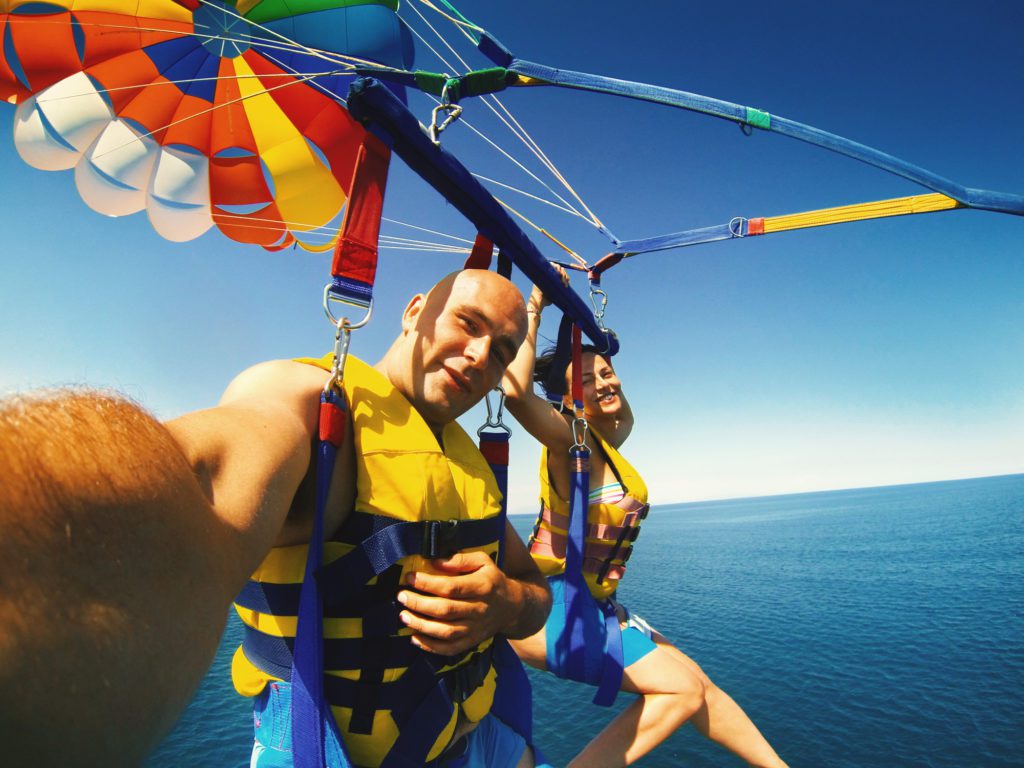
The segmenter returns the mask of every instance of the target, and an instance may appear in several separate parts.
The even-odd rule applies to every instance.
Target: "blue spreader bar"
[[[613,355],[618,351],[618,341],[614,334],[599,327],[591,310],[577,294],[563,284],[559,275],[540,251],[493,197],[454,156],[432,142],[417,120],[383,83],[373,78],[357,78],[349,94],[348,109],[353,116],[393,140],[393,150],[409,167],[434,188],[475,226],[479,232],[498,246],[505,255],[566,314],[576,322],[595,345]]]

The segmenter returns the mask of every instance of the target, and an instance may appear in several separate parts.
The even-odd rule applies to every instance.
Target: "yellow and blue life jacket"
[[[345,396],[349,406],[355,449],[357,492],[354,511],[324,548],[320,584],[325,595],[323,620],[324,692],[352,763],[367,768],[399,764],[423,764],[437,758],[449,743],[460,715],[475,723],[491,710],[496,685],[491,640],[458,657],[441,657],[415,648],[399,615],[402,608],[395,598],[410,571],[431,571],[430,558],[451,556],[456,551],[483,551],[496,558],[503,531],[499,490],[486,461],[468,435],[455,422],[444,426],[441,446],[421,416],[384,376],[360,360],[349,357],[345,371]],[[237,599],[235,607],[246,627],[246,637],[233,659],[232,679],[240,695],[255,696],[271,681],[289,679],[308,544],[272,549]],[[367,541],[381,531],[401,528],[414,545],[376,576],[358,584],[345,577],[347,562],[364,556]],[[329,371],[332,359],[301,360]]]
[[[624,491],[623,497],[613,502],[600,501],[588,504],[583,557],[583,575],[592,595],[600,600],[613,595],[624,572],[642,522],[649,509],[647,487],[635,469],[591,426],[589,431],[597,440],[602,451]],[[548,471],[548,451],[543,448],[540,466],[541,508],[529,542],[531,555],[545,577],[564,573],[569,522],[569,502],[558,496],[551,484]]]

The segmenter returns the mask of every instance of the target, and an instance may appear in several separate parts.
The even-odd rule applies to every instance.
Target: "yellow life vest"
[[[343,604],[325,610],[323,625],[325,692],[349,755],[357,766],[372,768],[380,765],[402,732],[402,717],[395,713],[416,705],[409,697],[427,699],[422,691],[424,680],[435,688],[440,678],[449,692],[445,711],[424,761],[435,759],[450,741],[460,715],[474,723],[489,713],[494,695],[496,674],[490,659],[490,639],[465,656],[449,659],[424,653],[409,643],[410,632],[397,617],[402,607],[394,600],[407,572],[434,570],[422,555],[408,555],[365,585],[333,585],[346,591]],[[421,416],[387,378],[357,358],[347,358],[344,386],[353,432],[357,474],[355,510],[332,541],[324,542],[324,568],[355,548],[379,518],[407,521],[498,520],[501,496],[491,470],[470,437],[454,422],[444,426],[441,446]],[[246,642],[234,654],[232,680],[240,695],[256,696],[269,681],[285,679],[291,659],[281,660],[282,650],[296,634],[298,596],[304,574],[308,544],[272,549],[235,603],[236,610],[247,628]],[[484,551],[496,558],[500,531],[489,542],[460,551]],[[318,359],[299,360],[329,370],[331,355]]]
[[[613,595],[622,577],[641,523],[649,510],[647,487],[635,469],[591,426],[588,432],[598,440],[598,446],[624,489],[624,496],[616,502],[592,503],[588,505],[584,552],[584,577],[592,595],[599,600]],[[569,504],[556,493],[550,481],[548,470],[548,452],[546,446],[542,451],[540,466],[541,509],[529,542],[531,555],[545,577],[564,573],[569,519]]]

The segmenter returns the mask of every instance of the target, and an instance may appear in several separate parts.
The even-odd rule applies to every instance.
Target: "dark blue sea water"
[[[715,682],[741,704],[791,766],[848,768],[929,766],[970,767],[1024,766],[1024,474],[986,479],[655,507],[646,523],[619,597],[697,661]],[[213,668],[180,723],[148,763],[152,766],[247,766],[251,737],[251,713],[231,688],[228,669],[241,629],[232,619]],[[544,675],[534,674],[536,738],[556,765],[563,765],[614,713],[590,705],[591,690]],[[738,761],[686,726],[639,764],[654,767],[740,765]],[[519,517],[515,525],[525,532],[533,521]]]

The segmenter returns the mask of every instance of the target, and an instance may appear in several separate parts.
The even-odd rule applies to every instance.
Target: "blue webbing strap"
[[[295,768],[325,768],[325,726],[331,729],[333,716],[323,696],[323,649],[322,640],[323,602],[315,576],[322,564],[324,537],[324,517],[337,451],[345,435],[346,405],[344,396],[333,388],[321,396],[321,424],[316,473],[316,507],[313,529],[310,539],[297,621],[294,660],[291,673],[292,691],[292,709],[291,716],[294,764]],[[340,745],[347,761],[348,756]]]
[[[592,702],[599,706],[611,706],[614,702],[621,687],[624,665],[621,629],[615,606],[610,600],[597,601],[604,615],[606,631],[606,647],[597,691]]]
[[[532,741],[532,687],[522,663],[506,639],[500,636],[494,638],[492,646],[492,661],[497,674],[496,687],[491,713],[525,739],[529,745]],[[507,530],[504,522],[507,518],[508,471],[510,433],[502,431],[484,431],[479,433],[480,449],[495,477],[501,497],[501,510],[502,530]],[[499,567],[504,567],[505,537],[501,537],[497,562]]]
[[[1024,216],[1024,195],[969,188],[888,154],[862,144],[798,122],[775,116],[759,110],[685,91],[550,67],[516,58],[508,65],[508,69],[520,75],[544,81],[553,85],[597,92],[663,104],[730,120],[745,126],[758,128],[783,135],[839,153],[902,177],[948,196],[968,207]]]
[[[623,653],[621,631],[615,607],[610,601],[594,601],[582,572],[589,487],[589,450],[584,447],[571,450],[572,470],[570,497],[570,517],[565,566],[565,622],[567,641],[566,676],[570,679],[596,684],[598,688],[592,702],[599,706],[612,706],[621,687],[623,670]],[[606,645],[599,676],[596,680],[586,674],[586,640],[583,616],[585,612],[594,610],[595,602],[603,614],[606,628]]]
[[[629,240],[616,243],[612,253],[619,254],[633,254],[644,253],[724,240],[746,236],[746,219],[740,219],[726,224],[689,230],[650,238]]]
[[[479,448],[494,476],[497,483],[500,495],[500,512],[498,516],[502,534],[499,539],[499,548],[496,562],[499,568],[503,567],[505,550],[505,537],[507,514],[507,496],[509,451],[510,433],[503,431],[481,431],[479,435]]]
[[[390,524],[369,536],[349,552],[318,570],[316,577],[325,587],[324,602],[329,606],[345,600],[348,586],[355,584],[362,585],[386,570],[399,560],[410,555],[420,555],[429,559],[450,556],[460,550],[484,545],[498,539],[504,531],[497,517],[478,520],[442,521],[403,521],[386,519]]]
[[[592,601],[588,587],[583,576],[583,558],[589,487],[589,449],[583,446],[573,449],[570,453],[572,467],[570,497],[570,516],[565,565],[565,631],[562,637],[567,645],[566,662],[567,678],[586,682],[585,648],[586,640],[584,630],[583,616]]]
[[[381,83],[371,78],[359,78],[353,82],[348,101],[349,112],[358,120],[371,123],[370,128],[387,134],[393,141],[393,151],[401,157],[409,167],[434,188],[484,235],[500,248],[526,276],[546,294],[558,308],[573,318],[598,348],[607,350],[606,354],[613,355],[618,351],[618,341],[614,334],[598,326],[591,310],[577,294],[563,284],[559,275],[511,217],[482,185],[457,159],[442,148],[435,146],[414,115]]]
[[[480,36],[477,47],[479,51],[497,65],[508,68],[513,62],[514,58],[510,50],[488,32],[483,31]]]

